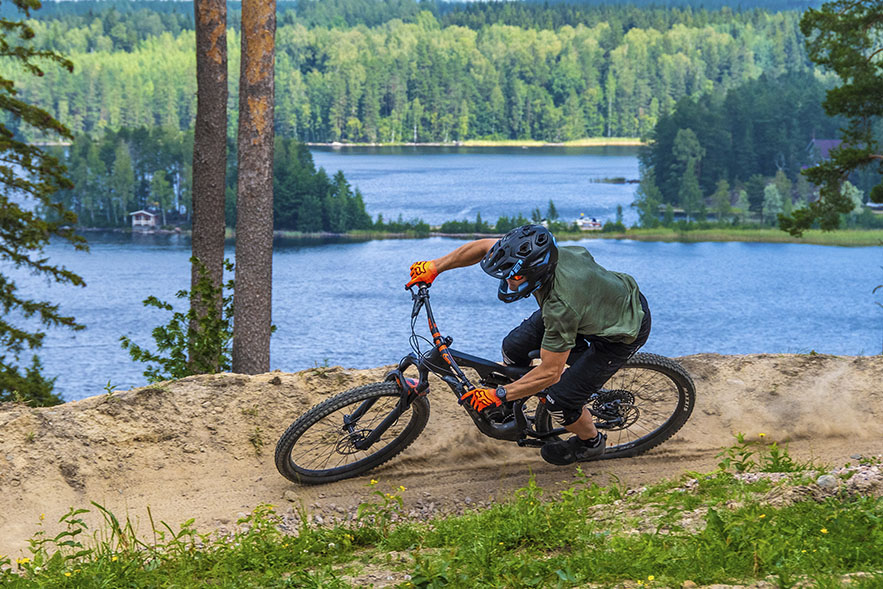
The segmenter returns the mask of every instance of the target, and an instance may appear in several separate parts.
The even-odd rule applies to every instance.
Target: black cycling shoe
[[[604,434],[599,434],[600,439],[596,445],[589,445],[577,436],[573,436],[566,440],[559,441],[546,444],[541,448],[541,455],[544,460],[555,465],[566,465],[578,462],[593,460],[603,455],[606,447],[606,442],[607,436]]]

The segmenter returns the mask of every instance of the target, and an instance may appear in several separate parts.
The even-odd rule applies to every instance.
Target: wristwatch
[[[496,395],[501,402],[506,402],[506,398],[507,392],[504,386],[498,386],[495,391]]]

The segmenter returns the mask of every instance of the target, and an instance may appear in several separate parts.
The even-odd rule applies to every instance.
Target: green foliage
[[[0,61],[5,66],[0,73],[0,260],[5,266],[23,270],[57,283],[84,286],[82,278],[65,267],[54,265],[42,254],[52,238],[64,239],[80,250],[87,250],[85,239],[75,234],[71,227],[76,221],[76,215],[51,199],[54,192],[72,186],[59,160],[41,147],[24,141],[19,131],[24,130],[55,138],[70,138],[70,131],[46,111],[34,105],[22,94],[13,78],[26,74],[38,79],[46,77],[45,64],[56,65],[66,72],[74,70],[71,61],[54,52],[33,47],[35,32],[28,21],[12,20],[6,16],[11,12],[22,13],[26,17],[40,4],[29,0],[12,0],[13,10],[6,10],[0,20]],[[84,329],[73,317],[62,315],[57,304],[29,299],[25,293],[21,293],[12,277],[0,273],[0,352],[0,399],[14,399],[53,405],[59,398],[51,393],[54,381],[42,375],[39,360],[35,358],[23,375],[17,364],[23,352],[40,348],[45,334],[37,325],[45,327],[63,326],[76,330]]]
[[[652,143],[640,154],[643,175],[651,169],[663,203],[681,204],[680,189],[688,161],[693,161],[702,195],[714,194],[719,180],[726,180],[731,187],[745,184],[753,211],[761,212],[764,186],[749,188],[752,177],[760,178],[763,184],[781,170],[790,181],[796,182],[802,168],[813,163],[815,155],[807,147],[813,137],[832,137],[836,132],[839,120],[826,116],[821,105],[826,85],[810,73],[793,73],[782,76],[762,75],[757,79],[738,84],[724,92],[679,101],[670,114],[662,114],[651,134]]]
[[[31,366],[26,368],[22,375],[19,367],[12,363],[7,362],[5,356],[0,356],[0,402],[23,402],[32,406],[49,406],[61,404],[63,401],[60,396],[53,392],[54,384],[57,377],[47,378],[42,373],[43,367],[38,355],[33,355]]]
[[[602,233],[608,233],[613,232],[624,233],[626,232],[626,228],[623,222],[623,210],[621,205],[618,205],[615,221],[611,222],[611,221],[606,222],[601,229]]]
[[[494,231],[487,222],[482,220],[480,213],[478,213],[475,222],[470,222],[466,220],[462,221],[447,221],[441,225],[440,230],[443,233],[461,234],[464,233],[493,233]]]
[[[767,435],[763,433],[758,435],[759,440],[746,440],[744,433],[736,433],[736,444],[724,449],[718,456],[721,460],[718,465],[721,470],[726,471],[732,470],[738,473],[752,472],[785,473],[803,472],[813,467],[812,463],[801,463],[796,461],[789,455],[787,447],[780,447],[776,441],[766,444],[762,441]]]
[[[511,217],[503,216],[499,217],[494,227],[495,233],[506,233],[513,229],[530,223],[531,221],[526,218],[521,214],[517,214],[519,215]]]
[[[192,175],[193,132],[180,132],[175,129],[156,127],[152,128],[140,127],[136,128],[122,128],[117,131],[105,130],[101,136],[96,138],[83,134],[76,137],[69,149],[62,153],[64,163],[70,171],[75,184],[59,192],[58,199],[61,204],[75,212],[86,225],[93,227],[126,227],[131,225],[129,213],[142,209],[152,209],[162,216],[162,223],[185,224],[189,222],[191,211],[190,179]],[[173,205],[175,201],[188,206],[182,216]]]
[[[400,486],[391,492],[385,492],[375,489],[372,493],[379,499],[369,502],[364,502],[359,505],[357,512],[357,520],[371,532],[376,534],[375,540],[388,537],[393,521],[400,518],[403,514],[404,505],[401,493],[406,490],[404,486]],[[377,480],[372,479],[368,486],[373,487],[378,484]]]
[[[193,134],[168,128],[142,128],[106,130],[98,140],[82,134],[76,138],[65,156],[65,163],[71,171],[76,185],[59,192],[58,199],[62,205],[73,210],[92,227],[127,227],[131,222],[128,214],[140,209],[151,209],[162,215],[162,224],[189,224],[193,199],[191,194]],[[317,170],[310,151],[304,144],[291,139],[277,138],[274,154],[274,225],[275,229],[311,232],[340,232],[371,229],[372,225],[360,191],[352,187],[340,171],[331,179],[322,169]],[[228,150],[227,199],[227,225],[235,226],[236,149],[234,141]],[[186,206],[183,214],[173,205],[177,202]]]
[[[405,221],[400,214],[396,221],[385,222],[382,215],[378,215],[377,219],[372,226],[372,230],[386,233],[403,234],[416,237],[428,237],[431,229],[429,224],[420,219],[416,219]]]
[[[821,197],[807,207],[793,212],[791,217],[781,217],[780,226],[794,235],[799,235],[817,221],[825,231],[838,228],[841,214],[850,212],[852,204],[841,190],[841,185],[853,171],[875,164],[878,171],[883,173],[883,153],[880,148],[878,125],[883,115],[883,103],[878,99],[883,93],[883,13],[880,0],[835,0],[825,3],[818,9],[809,9],[801,18],[801,30],[806,37],[809,57],[814,62],[836,73],[841,81],[839,86],[828,91],[824,104],[827,114],[844,116],[848,121],[841,134],[842,142],[837,149],[832,150],[830,158],[805,171],[807,178],[821,188]],[[870,192],[875,199],[883,196],[883,184],[878,177],[877,186]]]
[[[509,498],[498,498],[490,508],[424,522],[405,522],[404,487],[388,493],[377,492],[360,507],[357,519],[331,528],[310,525],[311,516],[301,507],[297,530],[285,534],[282,520],[271,506],[261,505],[240,520],[229,535],[200,533],[189,519],[177,528],[150,520],[145,539],[136,534],[134,525],[92,502],[104,522],[91,532],[83,519],[84,509],[72,509],[60,519],[63,531],[52,538],[39,530],[31,542],[31,556],[14,561],[0,556],[0,583],[10,587],[119,587],[204,586],[232,579],[237,587],[345,587],[364,571],[382,569],[411,586],[565,587],[582,585],[676,587],[688,584],[747,584],[773,576],[785,586],[814,581],[821,587],[839,587],[844,573],[879,571],[883,565],[883,555],[878,548],[883,539],[883,500],[871,497],[840,497],[775,506],[765,499],[773,488],[800,484],[800,477],[750,483],[727,472],[694,473],[644,489],[627,489],[615,483],[601,487],[579,469],[571,487],[555,494],[538,487],[533,477]],[[849,586],[876,587],[883,578],[879,575],[854,579]]]
[[[199,276],[193,292],[182,290],[175,294],[177,298],[189,300],[187,312],[174,311],[172,305],[151,296],[143,301],[144,307],[153,307],[174,313],[168,323],[154,328],[151,333],[155,342],[156,353],[135,344],[127,335],[120,338],[123,349],[127,350],[134,361],[149,363],[144,373],[149,382],[177,379],[190,375],[221,372],[230,369],[232,365],[231,353],[234,284],[232,279],[220,287],[215,287],[205,267],[197,258],[191,258],[191,263],[196,265]],[[225,259],[225,268],[228,273],[233,271],[233,264]]]
[[[679,100],[731,88],[766,72],[773,76],[807,69],[796,12],[669,9],[638,10],[633,6],[505,5],[474,3],[470,6],[407,0],[299,2],[294,10],[279,7],[276,122],[279,135],[306,141],[378,142],[431,141],[447,142],[475,139],[533,139],[554,142],[589,136],[647,136],[661,115],[669,114]],[[191,129],[195,113],[195,85],[191,15],[185,20],[176,10],[149,3],[150,13],[106,3],[89,12],[72,7],[53,20],[33,23],[46,46],[69,52],[79,65],[76,79],[66,84],[51,76],[52,93],[28,86],[25,91],[79,134],[99,135],[105,128],[169,125],[179,130]],[[230,42],[230,63],[239,61],[239,44]],[[236,36],[237,10],[230,9],[231,36]],[[231,104],[231,130],[237,119],[237,104]]]

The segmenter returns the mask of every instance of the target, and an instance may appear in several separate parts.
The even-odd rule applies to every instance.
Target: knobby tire
[[[381,438],[365,451],[359,450],[352,443],[360,435],[368,435],[397,405],[401,397],[399,387],[391,381],[357,387],[338,394],[318,404],[290,425],[277,444],[275,454],[276,468],[286,479],[299,484],[323,484],[358,476],[390,460],[409,446],[424,429],[429,417],[429,401],[424,397],[418,397]],[[350,415],[368,399],[375,403],[355,425],[357,432],[355,436],[344,427],[344,415]]]

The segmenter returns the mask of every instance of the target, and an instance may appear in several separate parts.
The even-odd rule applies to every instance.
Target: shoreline
[[[687,231],[660,228],[654,229],[635,228],[622,232],[585,231],[581,232],[557,232],[556,237],[562,241],[573,241],[597,239],[609,239],[654,242],[676,242],[689,243],[712,242],[781,243],[850,247],[864,247],[883,246],[883,229],[844,229],[826,232],[817,229],[806,231],[803,237],[794,237],[781,230],[771,228],[755,229],[695,229]],[[422,235],[412,231],[395,233],[374,231],[358,231],[345,233],[317,232],[308,233],[284,230],[275,230],[273,239],[300,240],[308,241],[317,240],[368,241],[390,239],[424,239],[434,237],[457,239],[473,239],[502,236],[502,233],[443,233],[435,230]],[[117,228],[80,228],[81,233],[125,233],[143,235],[179,235],[190,238],[191,230],[177,228],[172,230],[160,229],[145,231]],[[235,230],[227,228],[226,240],[235,240]]]
[[[535,140],[473,140],[446,142],[308,142],[303,142],[307,147],[345,148],[356,147],[361,148],[368,147],[379,148],[392,147],[431,147],[448,148],[469,147],[490,148],[511,147],[530,148],[534,147],[545,148],[614,147],[620,146],[629,147],[641,147],[648,144],[639,138],[621,137],[600,137],[598,138],[586,138],[564,142],[547,142]]]

